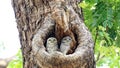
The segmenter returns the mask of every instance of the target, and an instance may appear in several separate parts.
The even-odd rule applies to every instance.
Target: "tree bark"
[[[14,9],[17,26],[19,33],[20,40],[23,58],[23,67],[26,68],[95,68],[94,55],[94,43],[92,39],[92,37],[90,33],[85,25],[83,21],[83,18],[82,9],[77,6],[81,1],[82,0],[12,0],[13,9]],[[55,7],[59,7],[63,9],[66,9],[66,6],[69,12],[70,12],[69,15],[70,20],[68,24],[71,26],[70,28],[75,35],[75,38],[77,42],[77,45],[75,50],[74,53],[67,55],[63,55],[63,54],[59,52],[55,52],[54,54],[50,54],[46,52],[45,44],[48,37],[56,35],[55,34],[55,26],[56,22],[55,21],[52,17],[53,12],[54,14],[54,9]]]

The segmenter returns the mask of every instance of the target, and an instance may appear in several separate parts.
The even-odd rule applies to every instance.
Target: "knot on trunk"
[[[94,48],[94,43],[93,41],[90,33],[84,24],[80,19],[78,21],[74,20],[73,22],[69,23],[72,27],[71,30],[72,28],[75,34],[76,34],[77,38],[76,40],[78,44],[77,45],[76,49],[75,49],[74,53],[67,55],[62,54],[61,52],[55,51],[54,53],[50,54],[46,51],[46,48],[45,43],[47,38],[51,35],[53,35],[54,37],[55,24],[53,20],[49,17],[46,17],[44,23],[38,31],[34,36],[33,40],[32,41],[32,49],[34,53],[34,55],[37,60],[36,60],[40,67],[43,68],[83,68],[81,67],[86,68],[95,68],[93,67],[94,61],[94,53],[93,46]]]

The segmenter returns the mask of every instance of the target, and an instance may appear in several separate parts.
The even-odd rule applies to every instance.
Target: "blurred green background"
[[[120,68],[120,0],[82,0],[84,1],[80,4],[78,5],[81,6],[83,8],[84,18],[86,26],[87,26],[92,34],[93,38],[95,42],[95,56],[97,68]]]

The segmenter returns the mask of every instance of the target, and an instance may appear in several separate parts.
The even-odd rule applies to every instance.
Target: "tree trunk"
[[[12,0],[12,4],[14,9],[17,26],[19,33],[20,40],[23,58],[23,67],[26,68],[95,68],[94,55],[94,43],[91,35],[84,23],[83,20],[82,10],[77,5],[82,1],[80,0]],[[74,35],[76,43],[76,48],[74,49],[74,53],[68,55],[64,55],[60,52],[56,52],[52,54],[49,54],[46,50],[46,42],[47,38],[52,37],[50,36],[55,36],[56,32],[56,24],[59,24],[56,22],[67,22],[62,24],[64,26],[60,26],[61,27],[66,26],[62,29],[66,28],[71,31]],[[58,19],[56,19],[59,14],[60,16],[61,14],[61,19],[58,17]],[[56,15],[54,14],[58,11],[58,15]],[[67,17],[65,18],[64,13],[64,12]],[[59,25],[57,26],[59,27]],[[71,35],[70,33],[69,35]],[[70,28],[67,28],[68,27]],[[63,14],[63,16],[62,15]]]

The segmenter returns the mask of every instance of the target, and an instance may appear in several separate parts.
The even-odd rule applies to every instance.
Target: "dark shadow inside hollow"
[[[49,31],[44,40],[45,40],[44,45],[46,48],[46,43],[48,38],[51,37],[55,37],[55,26],[53,29]]]
[[[79,45],[77,39],[78,41],[78,37],[76,33],[74,31],[73,33],[76,41],[76,45],[74,46],[76,46],[74,50],[73,51],[74,54],[75,50],[77,47]]]

